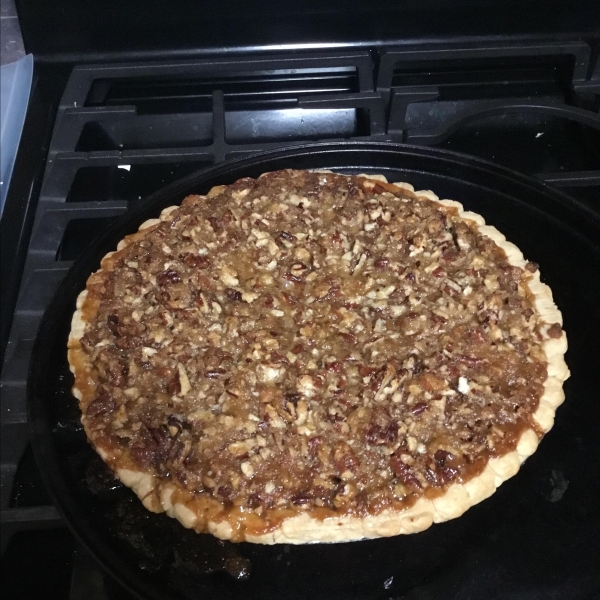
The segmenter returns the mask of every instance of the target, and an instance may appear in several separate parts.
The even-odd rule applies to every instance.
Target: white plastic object
[[[33,55],[29,54],[17,61],[1,67],[0,77],[1,95],[0,115],[1,119],[0,150],[0,216],[2,214],[23,126],[30,94],[33,70]]]

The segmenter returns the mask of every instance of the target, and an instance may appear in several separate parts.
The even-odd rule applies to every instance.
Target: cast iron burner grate
[[[2,442],[1,488],[2,552],[14,536],[13,546],[29,535],[63,538],[64,521],[46,496],[30,452],[26,408],[26,380],[32,345],[42,316],[62,278],[88,242],[151,193],[199,169],[234,158],[303,141],[344,140],[397,141],[448,148],[476,155],[540,178],[560,188],[600,213],[600,81],[599,40],[515,42],[431,44],[344,52],[340,51],[128,64],[83,65],[74,67],[58,108],[2,370]],[[121,597],[105,582],[82,550],[56,559],[73,571],[70,598],[91,597],[82,582],[88,581],[98,598]],[[12,568],[4,559],[2,570],[9,574]]]

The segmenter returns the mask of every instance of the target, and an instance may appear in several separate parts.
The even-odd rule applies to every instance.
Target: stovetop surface
[[[25,599],[53,589],[57,598],[124,598],[129,596],[98,571],[95,563],[73,539],[44,490],[28,444],[25,383],[30,352],[40,319],[59,282],[90,240],[157,189],[201,168],[253,152],[296,142],[327,139],[386,140],[432,145],[479,156],[560,186],[590,212],[600,213],[600,126],[598,120],[600,68],[596,63],[598,46],[577,40],[547,41],[465,44],[337,50],[138,63],[110,63],[93,66],[67,64],[38,63],[25,129],[0,230],[2,249],[2,351],[6,350],[2,374],[2,540],[4,553],[0,569],[7,589]],[[34,565],[44,564],[43,577],[27,577]]]

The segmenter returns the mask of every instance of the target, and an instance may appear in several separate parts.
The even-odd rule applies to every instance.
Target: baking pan
[[[535,600],[550,598],[589,599],[600,595],[600,478],[600,399],[598,394],[600,321],[600,217],[546,184],[478,159],[445,151],[386,143],[336,142],[297,146],[236,160],[191,175],[150,196],[88,247],[67,275],[45,315],[33,348],[28,387],[28,401],[33,449],[45,483],[74,533],[114,578],[140,598],[163,599],[271,598],[294,599],[444,599],[490,598]],[[459,518],[414,535],[341,544],[263,546],[222,542],[210,536],[195,534],[168,517],[147,512],[134,494],[115,479],[87,442],[80,421],[66,355],[67,339],[77,296],[103,256],[145,220],[157,216],[162,208],[179,203],[189,193],[205,193],[213,186],[283,168],[325,168],[344,173],[384,173],[390,181],[408,181],[418,189],[433,189],[440,197],[454,199],[483,216],[520,247],[527,258],[540,264],[543,280],[550,285],[563,315],[570,346],[566,359],[573,375],[565,384],[566,400],[557,412],[555,425],[517,475],[502,485],[494,495]]]

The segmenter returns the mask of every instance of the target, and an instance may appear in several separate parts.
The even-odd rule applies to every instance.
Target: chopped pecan
[[[116,408],[116,404],[114,398],[105,390],[101,390],[97,398],[90,403],[85,410],[86,415],[91,418],[95,418],[106,413],[112,413]]]
[[[399,457],[394,454],[390,458],[390,465],[394,474],[400,482],[408,486],[418,489],[422,489],[422,486],[416,476],[412,468],[405,464]]]
[[[202,270],[207,269],[210,265],[210,259],[206,256],[191,253],[187,252],[179,255],[179,257],[188,267]]]
[[[115,314],[110,314],[107,318],[107,327],[115,336],[120,337],[124,332],[123,326],[120,322],[119,317]]]
[[[419,402],[412,407],[411,412],[412,414],[416,416],[420,415],[424,412],[429,408],[428,404],[424,402]]]
[[[436,392],[444,389],[447,385],[445,380],[432,374],[433,373],[425,372],[418,378],[419,383],[422,387],[428,391],[432,392]]]
[[[166,285],[179,283],[182,281],[180,276],[179,276],[178,272],[172,269],[167,269],[165,272],[159,273],[156,277],[157,282],[159,286],[166,286]]]
[[[550,338],[557,339],[561,337],[562,335],[562,328],[560,324],[558,323],[553,323],[548,329],[547,333]]]
[[[216,493],[221,499],[227,502],[231,502],[237,495],[236,491],[232,486],[228,485],[222,485],[217,488]]]
[[[370,425],[365,434],[365,439],[368,444],[373,445],[390,445],[395,443],[398,437],[398,425],[395,423],[390,423],[386,428],[376,424]]]
[[[360,464],[360,460],[350,446],[344,442],[339,442],[334,446],[333,455],[334,463],[340,473],[347,471],[355,471]]]
[[[452,453],[442,449],[438,449],[434,455],[434,459],[438,467],[444,467],[447,461],[451,461],[455,459],[455,457]]]
[[[443,468],[438,468],[436,471],[436,483],[443,485],[447,484],[451,482],[456,478],[458,474],[458,470],[452,467],[447,466]]]
[[[181,387],[179,374],[176,371],[168,380],[166,384],[166,389],[169,394],[175,395],[181,393]]]
[[[537,263],[533,262],[529,261],[531,262],[527,262],[525,266],[525,269],[531,273],[535,273],[539,268],[539,266]]]
[[[221,232],[223,229],[223,225],[222,223],[217,217],[213,216],[208,216],[207,220],[214,232],[217,233]]]
[[[291,500],[295,506],[303,506],[307,505],[312,504],[314,499],[314,495],[308,491],[303,491],[305,492],[300,492],[294,495]]]
[[[232,288],[225,288],[225,293],[228,299],[233,302],[241,302],[242,300],[242,293]]]
[[[290,272],[286,272],[281,276],[285,279],[292,282],[299,283],[303,281],[303,277],[299,275],[295,275]]]
[[[460,254],[459,250],[455,248],[449,248],[442,253],[442,260],[447,263],[451,263],[456,261],[459,258]]]

